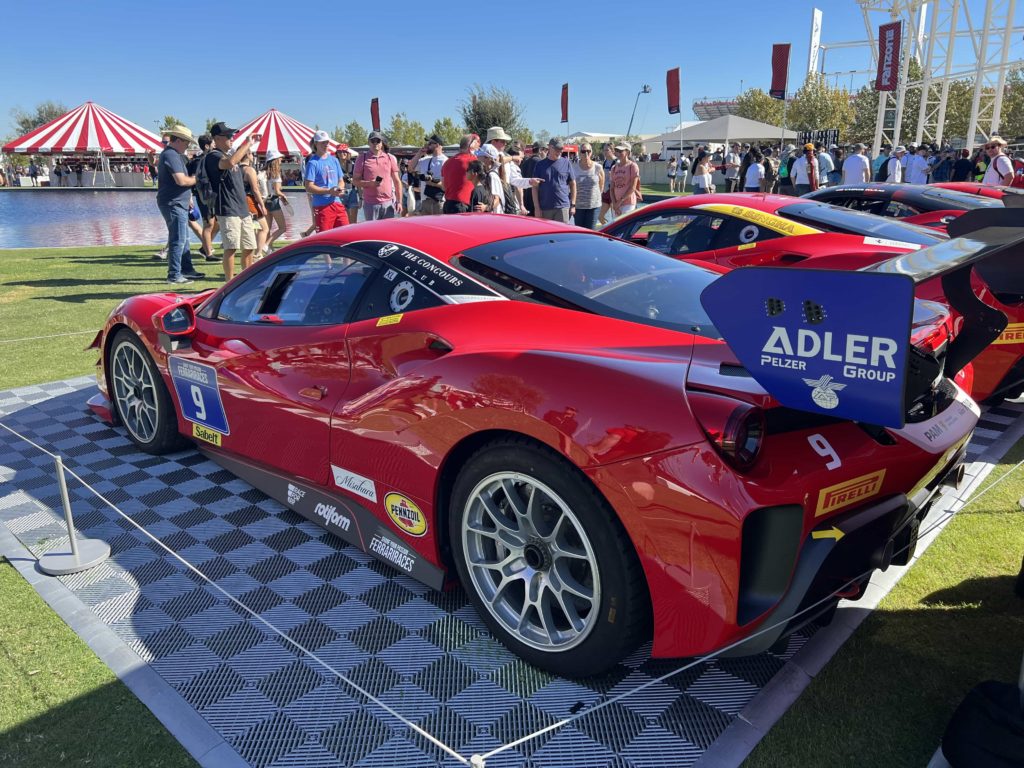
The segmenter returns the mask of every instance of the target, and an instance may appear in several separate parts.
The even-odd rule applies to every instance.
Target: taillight
[[[950,315],[949,309],[943,305],[936,302],[924,300],[915,300],[911,336],[911,344],[918,349],[930,353],[935,353],[943,349],[952,334],[949,321]]]
[[[698,422],[714,447],[732,466],[741,471],[749,470],[757,460],[766,431],[764,411],[760,407],[726,397],[703,392],[687,391],[687,398]]]

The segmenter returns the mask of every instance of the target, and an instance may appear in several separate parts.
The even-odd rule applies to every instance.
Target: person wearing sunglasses
[[[1005,153],[1006,141],[999,136],[993,135],[983,148],[988,158],[989,162],[982,181],[986,185],[997,185],[1010,186],[1013,180],[1014,173],[1012,160]]]
[[[597,216],[601,203],[601,192],[604,186],[604,171],[601,165],[594,162],[592,146],[588,143],[582,143],[579,149],[579,157],[576,180],[577,184],[577,202],[574,218],[574,225],[589,229],[595,229]]]
[[[402,183],[397,160],[390,152],[386,138],[379,131],[372,131],[368,136],[369,150],[361,154],[356,161],[353,171],[353,183],[363,191],[363,218],[367,221],[397,217],[402,215]]]

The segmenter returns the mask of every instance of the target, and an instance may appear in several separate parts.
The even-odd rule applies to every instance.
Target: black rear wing
[[[1024,300],[1024,211],[1015,207],[998,209],[979,209],[968,212],[950,222],[947,229],[952,239],[924,249],[899,256],[863,269],[862,271],[907,275],[917,284],[936,278],[941,279],[944,294],[951,307],[964,317],[963,325],[946,354],[945,375],[953,376],[1002,333],[1008,322],[1005,314],[978,299],[971,286],[971,273],[973,268],[998,299],[1007,303]]]

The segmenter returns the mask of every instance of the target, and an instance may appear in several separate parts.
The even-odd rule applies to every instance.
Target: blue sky
[[[457,117],[457,106],[472,83],[508,88],[525,107],[525,122],[533,129],[565,134],[574,130],[624,133],[640,86],[650,84],[654,92],[639,97],[634,133],[660,133],[681,119],[694,119],[690,105],[696,97],[733,97],[744,87],[769,88],[771,44],[791,41],[790,89],[798,87],[806,70],[811,10],[816,5],[824,10],[823,43],[866,39],[860,11],[854,0],[731,1],[718,7],[694,2],[592,3],[566,4],[526,2],[489,8],[485,3],[461,6],[401,1],[362,4],[330,3],[315,11],[313,4],[257,0],[242,5],[184,0],[167,4],[122,0],[64,1],[40,0],[8,4],[0,49],[0,136],[13,132],[11,108],[30,109],[48,98],[74,107],[90,99],[152,130],[165,113],[177,115],[198,133],[209,116],[240,124],[273,106],[306,123],[330,129],[354,119],[368,127],[370,98],[379,97],[384,126],[396,111],[429,127],[437,117]],[[829,72],[868,68],[869,53],[864,49],[828,51],[826,65]],[[680,66],[683,113],[677,117],[666,113],[665,71]],[[561,83],[570,83],[570,123],[558,123]],[[1015,43],[1011,58],[1024,55],[1023,45]],[[849,87],[850,74],[831,79]],[[868,79],[862,75],[851,78],[856,88]]]

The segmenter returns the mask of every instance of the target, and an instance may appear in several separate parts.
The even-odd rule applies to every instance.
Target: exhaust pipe
[[[959,489],[963,482],[965,475],[965,465],[961,462],[952,472],[947,475],[942,484],[955,489]]]

